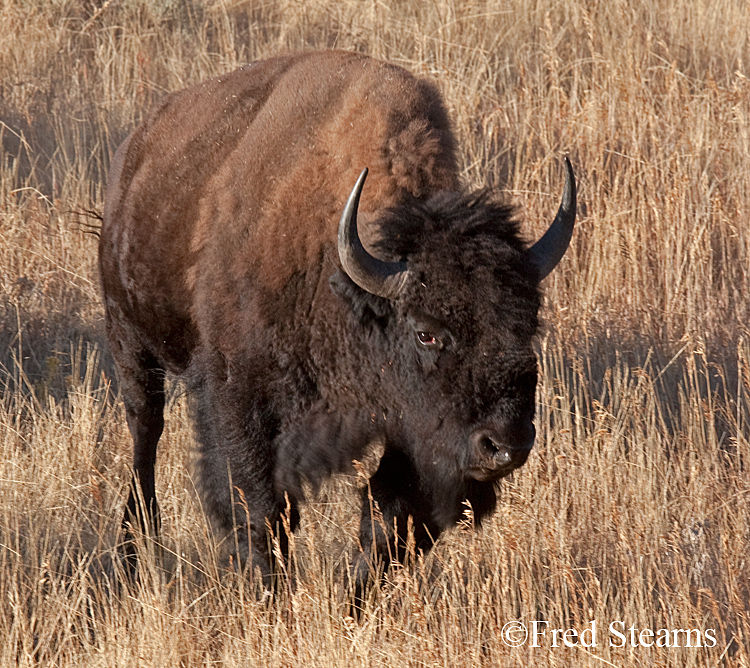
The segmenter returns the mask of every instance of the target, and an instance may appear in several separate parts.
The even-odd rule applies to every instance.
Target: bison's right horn
[[[567,250],[573,231],[576,213],[576,185],[575,178],[570,161],[565,157],[566,179],[561,203],[556,217],[552,224],[545,233],[528,251],[530,261],[537,266],[540,281],[546,277],[557,265]]]
[[[401,262],[385,262],[374,257],[364,248],[358,235],[357,226],[357,211],[361,193],[368,171],[366,167],[360,175],[345,205],[338,228],[338,249],[341,265],[346,274],[360,287],[370,293],[388,299],[396,299],[406,280],[408,273],[407,265]]]

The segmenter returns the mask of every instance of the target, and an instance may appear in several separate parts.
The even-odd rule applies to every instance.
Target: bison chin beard
[[[442,476],[429,481],[433,502],[432,519],[442,530],[446,529],[465,519],[470,513],[473,518],[474,525],[478,527],[486,517],[494,512],[497,500],[496,491],[496,477],[485,480],[462,477]]]
[[[464,519],[469,508],[473,514],[475,525],[479,526],[483,519],[494,511],[496,504],[496,482],[501,476],[489,475],[484,479],[469,474],[467,470],[459,464],[459,458],[435,449],[423,443],[409,447],[408,457],[413,460],[413,472],[418,478],[417,483],[424,498],[429,501],[424,504],[429,510],[431,520],[441,531],[449,528]],[[446,447],[441,444],[441,450]]]

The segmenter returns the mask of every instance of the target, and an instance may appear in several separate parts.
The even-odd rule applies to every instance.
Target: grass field
[[[750,666],[750,107],[750,10],[740,0],[506,0],[273,0],[0,0],[0,665],[101,666],[705,666]],[[564,155],[570,156],[579,179],[579,216],[572,248],[546,283],[536,446],[527,464],[502,483],[499,510],[480,532],[464,525],[442,537],[431,555],[389,575],[358,623],[348,616],[343,574],[356,542],[356,479],[335,479],[306,507],[289,566],[298,584],[269,601],[254,596],[248,577],[220,560],[191,477],[192,437],[181,387],[174,385],[156,475],[163,520],[163,547],[143,544],[144,579],[137,590],[121,589],[115,553],[132,447],[105,338],[96,270],[97,222],[86,212],[101,211],[108,164],[116,147],[164,93],[282,50],[336,46],[386,58],[437,81],[453,114],[467,183],[497,187],[521,208],[527,238],[536,239],[558,204]]]

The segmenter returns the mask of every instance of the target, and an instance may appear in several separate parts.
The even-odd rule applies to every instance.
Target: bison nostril
[[[468,457],[466,472],[467,477],[482,481],[496,480],[523,465],[526,461],[534,441],[535,432],[532,422],[520,422],[507,425],[501,425],[496,428],[487,427],[474,431],[470,437],[470,450]]]
[[[475,456],[481,458],[496,458],[504,456],[511,457],[527,452],[532,448],[535,437],[535,428],[531,422],[525,424],[517,425],[508,428],[496,430],[488,429],[482,429],[475,432],[472,436]]]
[[[474,448],[474,456],[480,459],[491,458],[495,458],[501,453],[507,450],[500,436],[488,430],[482,430],[475,432],[472,436],[472,441]]]
[[[491,438],[493,437],[486,434],[482,434],[478,439],[480,447],[484,451],[491,456],[495,455],[499,452],[500,448],[499,444]]]

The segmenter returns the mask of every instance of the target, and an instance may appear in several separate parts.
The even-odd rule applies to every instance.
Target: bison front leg
[[[362,512],[359,535],[362,551],[355,564],[353,576],[355,591],[355,605],[360,608],[369,585],[394,561],[404,563],[408,555],[412,537],[415,552],[428,552],[441,530],[430,518],[430,511],[426,500],[419,487],[417,472],[408,456],[399,450],[386,449],[377,470],[362,493]]]
[[[278,575],[284,568],[284,564],[278,562],[274,541],[278,541],[278,553],[284,561],[288,558],[289,532],[293,532],[299,521],[299,513],[295,503],[279,497],[274,491],[272,471],[263,462],[247,454],[253,450],[257,452],[251,441],[245,441],[242,450],[248,458],[244,461],[213,452],[209,460],[204,453],[202,476],[205,502],[215,528],[220,536],[225,537],[226,549],[240,569],[246,562],[251,562],[253,572],[259,571],[262,579],[262,587],[273,590]]]
[[[275,579],[282,566],[275,558],[273,540],[278,540],[281,553],[285,559],[288,552],[288,534],[298,525],[299,513],[294,499],[288,500],[276,491],[274,483],[275,456],[273,444],[278,431],[278,422],[268,404],[250,383],[228,383],[210,377],[195,393],[195,414],[201,450],[199,469],[204,502],[215,529],[224,541],[226,550],[241,568],[250,560],[253,572],[260,570],[263,588],[273,588]]]

